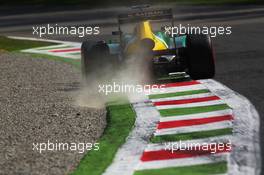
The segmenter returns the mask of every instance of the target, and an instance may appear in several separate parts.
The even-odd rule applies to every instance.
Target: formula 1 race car
[[[173,15],[171,9],[153,10],[138,8],[129,13],[118,15],[118,31],[111,32],[113,36],[118,36],[118,41],[114,42],[98,41],[99,42],[89,41],[84,41],[81,46],[82,64],[82,72],[84,76],[104,76],[109,74],[109,69],[113,72],[119,68],[128,59],[133,56],[144,68],[142,69],[142,75],[147,76],[151,79],[168,75],[179,72],[186,72],[193,79],[204,79],[211,78],[215,75],[214,56],[210,36],[201,34],[189,34],[173,36],[167,35],[164,30],[164,26],[160,26],[160,31],[153,31],[153,22],[161,22],[157,24],[162,25],[162,20],[169,20],[171,25],[173,26]],[[124,24],[129,24],[129,29],[134,28],[133,32],[125,32],[121,29]],[[134,23],[136,24],[132,27],[131,27]]]

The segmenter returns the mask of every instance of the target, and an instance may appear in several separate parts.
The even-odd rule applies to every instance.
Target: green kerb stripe
[[[70,53],[70,55],[81,55],[81,53],[79,52],[73,52],[75,53]]]
[[[157,94],[149,95],[149,98],[152,99],[164,98],[171,97],[181,96],[190,95],[205,93],[211,92],[207,89],[202,89],[200,90],[193,90],[189,91],[177,92],[173,93]]]
[[[154,143],[170,142],[184,140],[200,139],[205,138],[218,136],[227,135],[231,135],[232,133],[232,128],[223,128],[225,129],[221,129],[206,131],[193,132],[187,133],[177,134],[169,135],[155,136],[151,138],[151,142]]]
[[[214,111],[222,110],[230,108],[227,104],[219,104],[217,105],[204,106],[192,107],[177,108],[167,109],[163,109],[159,110],[160,113],[162,117],[174,116],[185,115],[199,113],[209,112]]]
[[[195,165],[191,166],[177,167],[168,168],[156,169],[140,170],[135,172],[134,175],[204,175],[223,174],[227,172],[227,162],[223,161],[223,162],[212,163],[208,164]]]

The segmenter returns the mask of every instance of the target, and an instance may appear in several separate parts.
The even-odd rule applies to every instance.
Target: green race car
[[[214,77],[215,72],[214,55],[211,39],[209,35],[197,34],[189,34],[173,36],[167,34],[162,25],[159,31],[153,31],[152,23],[157,22],[161,25],[163,20],[170,20],[172,27],[173,25],[173,17],[171,9],[153,10],[144,10],[140,8],[130,13],[118,15],[118,31],[112,32],[113,35],[119,37],[118,42],[94,41],[84,41],[81,48],[82,60],[82,72],[85,77],[94,76],[103,76],[111,74],[124,65],[124,63],[132,57],[136,57],[135,62],[141,63],[136,65],[141,66],[142,76],[147,77],[148,80],[153,81],[157,80],[160,77],[168,76],[178,72],[186,72],[193,79],[206,79]],[[133,32],[127,33],[122,30],[122,25],[126,24],[134,25]]]

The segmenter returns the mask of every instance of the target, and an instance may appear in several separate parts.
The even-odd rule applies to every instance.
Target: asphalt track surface
[[[260,115],[261,123],[260,135],[261,137],[261,149],[264,150],[264,90],[263,92],[264,84],[264,52],[263,48],[264,44],[264,36],[263,32],[264,24],[264,6],[219,6],[215,7],[209,6],[200,6],[196,7],[190,6],[178,6],[174,8],[174,12],[178,15],[175,18],[176,22],[195,24],[199,25],[203,24],[212,25],[225,25],[232,26],[232,34],[228,36],[220,36],[213,39],[216,56],[216,75],[215,79],[248,98],[254,104]],[[26,16],[18,15],[15,16],[5,15],[0,16],[0,34],[6,35],[27,36],[32,37],[32,25],[41,24],[53,23],[73,25],[80,24],[98,24],[103,30],[102,34],[97,38],[104,39],[112,38],[109,32],[116,29],[114,17],[119,11],[123,11],[126,9],[122,7],[103,10],[104,14],[98,10],[82,10],[67,12],[61,12],[57,13],[50,12],[45,16],[39,16],[30,14]],[[68,36],[52,36],[51,39],[56,39],[76,41],[83,41],[83,38]],[[262,174],[264,175],[264,166],[262,166]],[[262,156],[264,158],[264,151],[261,152]]]

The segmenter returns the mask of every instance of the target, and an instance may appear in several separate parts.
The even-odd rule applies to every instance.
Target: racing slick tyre
[[[81,50],[81,68],[83,77],[86,79],[93,77],[94,78],[103,78],[103,76],[107,75],[109,71],[110,67],[110,60],[108,60],[110,57],[110,53],[108,45],[103,41],[96,42],[92,41],[85,41],[82,43]]]
[[[189,34],[191,35],[187,35],[187,66],[189,74],[192,79],[204,79],[213,78],[215,74],[214,54],[212,46],[212,43],[209,35],[197,34]]]

